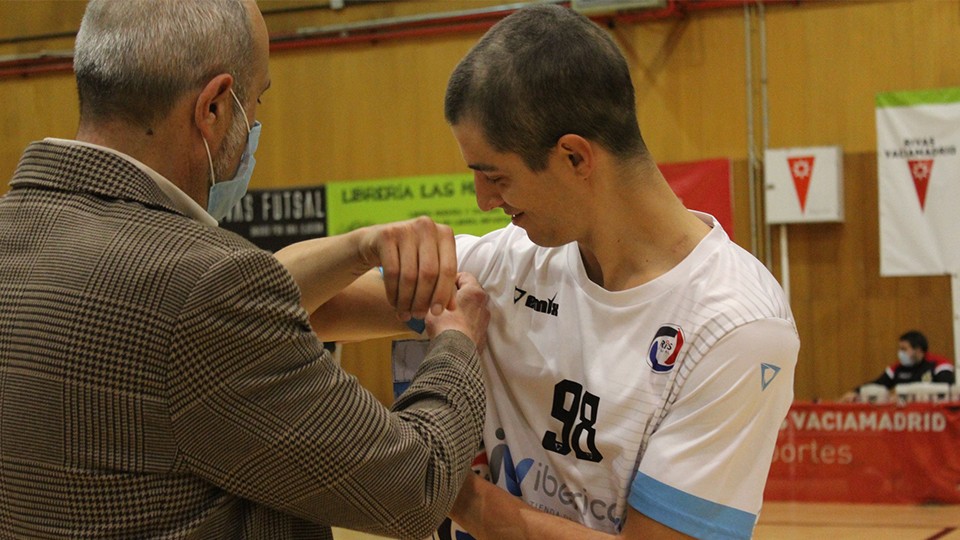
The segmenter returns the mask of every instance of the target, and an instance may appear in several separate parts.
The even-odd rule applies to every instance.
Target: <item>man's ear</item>
[[[586,139],[578,135],[572,134],[568,134],[561,136],[557,143],[557,149],[575,173],[580,176],[589,176],[595,166],[595,154],[593,144]]]
[[[232,120],[232,97],[230,93],[234,80],[230,74],[223,73],[213,78],[201,89],[195,104],[194,121],[204,138],[208,141],[212,148],[226,132]]]

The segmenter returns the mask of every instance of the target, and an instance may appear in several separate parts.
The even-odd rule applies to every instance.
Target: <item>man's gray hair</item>
[[[80,102],[81,120],[122,120],[147,127],[168,113],[177,100],[187,91],[197,90],[217,74],[229,72],[235,79],[234,89],[241,101],[252,81],[254,50],[252,30],[247,9],[240,0],[91,0],[87,7],[76,39],[74,65]]]

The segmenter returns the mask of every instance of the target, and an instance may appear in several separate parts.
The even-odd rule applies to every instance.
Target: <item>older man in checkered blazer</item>
[[[217,226],[216,219],[245,191],[259,132],[256,116],[259,97],[269,87],[268,38],[262,17],[253,0],[94,0],[89,4],[77,40],[75,61],[82,116],[76,141],[46,139],[28,146],[0,206],[0,538],[331,538],[330,526],[350,527],[398,537],[425,537],[448,512],[479,442],[485,407],[475,348],[485,340],[486,295],[471,276],[457,275],[452,232],[424,218],[297,244],[273,256]],[[389,412],[335,364],[314,332],[307,315],[367,269],[382,266],[388,294],[400,317],[426,317],[432,350],[414,383]]]

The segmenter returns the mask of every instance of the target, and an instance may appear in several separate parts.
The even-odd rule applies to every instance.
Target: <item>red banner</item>
[[[731,193],[731,165],[729,159],[714,159],[701,161],[678,163],[658,164],[659,168],[674,192],[688,209],[704,212],[714,216],[731,239],[733,238],[733,215]]]
[[[902,406],[895,405],[794,403],[781,427],[765,493],[765,500],[788,501],[847,502],[851,503],[960,504],[960,402],[945,404],[917,403]]]

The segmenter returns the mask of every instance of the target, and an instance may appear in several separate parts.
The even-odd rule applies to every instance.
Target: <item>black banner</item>
[[[220,223],[220,227],[234,232],[247,239],[262,249],[274,252],[290,244],[300,241],[327,235],[327,210],[325,185],[309,187],[262,190],[250,190]]]

